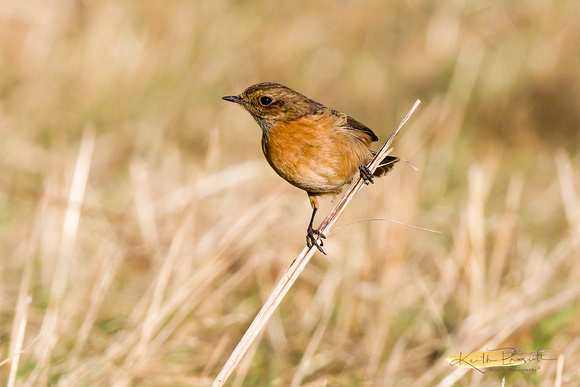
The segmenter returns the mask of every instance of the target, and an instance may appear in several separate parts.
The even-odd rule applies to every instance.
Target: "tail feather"
[[[395,164],[396,163],[400,160],[399,157],[391,156],[386,156],[381,162],[373,174],[373,176],[378,177],[384,176],[385,175],[392,170]]]

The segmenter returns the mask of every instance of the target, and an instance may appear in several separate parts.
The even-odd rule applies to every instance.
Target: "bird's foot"
[[[370,184],[368,183],[374,184],[373,175],[369,169],[365,166],[361,166],[363,167],[360,167],[360,176],[363,180],[366,185]]]
[[[308,247],[311,248],[312,246],[316,246],[318,250],[322,253],[326,255],[326,254],[322,248],[323,244],[322,238],[323,239],[327,238],[326,237],[322,232],[318,230],[311,227],[309,227],[307,231],[306,242]]]

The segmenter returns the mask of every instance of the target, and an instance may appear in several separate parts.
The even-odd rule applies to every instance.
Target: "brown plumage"
[[[315,245],[323,254],[321,238],[325,237],[321,232],[313,228],[313,223],[318,207],[318,197],[324,195],[335,195],[341,192],[343,186],[350,183],[358,171],[367,183],[373,182],[373,176],[381,176],[387,173],[399,159],[388,155],[372,175],[366,166],[375,154],[370,149],[371,142],[379,140],[372,130],[351,117],[323,105],[281,84],[269,82],[249,86],[241,95],[223,97],[224,100],[240,104],[250,113],[262,129],[262,150],[269,164],[280,176],[293,185],[306,191],[309,197],[313,210],[307,233],[307,246]]]

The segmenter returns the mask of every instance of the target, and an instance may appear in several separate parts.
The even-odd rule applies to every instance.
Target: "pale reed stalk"
[[[218,375],[212,384],[212,387],[223,386],[250,346],[262,330],[273,313],[310,260],[317,248],[313,245],[311,248],[305,247],[300,254],[290,265],[287,269],[277,285],[234,350]],[[359,176],[345,194],[323,221],[320,226],[319,230],[324,234],[333,226],[354,196],[364,185],[364,180]],[[417,99],[413,106],[390,137],[367,166],[371,173],[375,171],[379,164],[392,150],[391,145],[393,141],[420,103]]]

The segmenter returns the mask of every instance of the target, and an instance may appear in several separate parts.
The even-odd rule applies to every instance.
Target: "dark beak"
[[[239,96],[226,96],[222,97],[223,100],[236,103],[239,104],[241,104],[242,100]]]

